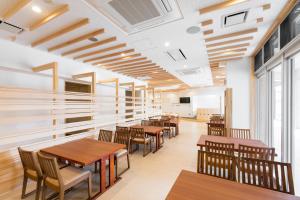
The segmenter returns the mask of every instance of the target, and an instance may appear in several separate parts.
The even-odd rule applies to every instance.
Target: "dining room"
[[[0,199],[44,200],[48,199],[71,200],[91,199],[106,200],[253,200],[300,200],[300,134],[299,130],[300,18],[300,0],[294,0],[226,0],[6,0],[0,1]]]

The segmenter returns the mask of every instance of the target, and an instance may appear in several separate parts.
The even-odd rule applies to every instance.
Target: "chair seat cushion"
[[[149,138],[133,138],[132,141],[134,142],[143,143],[145,140],[145,143],[151,142],[150,141],[151,138],[147,137]]]
[[[32,179],[35,180],[37,180],[38,176],[36,171],[31,169],[27,169],[26,172],[27,176]]]
[[[116,152],[115,153],[116,158],[117,157],[121,157],[122,156],[127,155],[127,153],[128,153],[126,149],[121,149]]]
[[[64,188],[68,189],[73,186],[88,178],[92,174],[88,171],[86,171],[79,169],[78,168],[69,166],[70,167],[66,167],[60,170],[60,172],[64,186]],[[59,184],[58,180],[48,177],[47,177],[45,181],[48,186],[57,191],[58,190],[59,192]]]

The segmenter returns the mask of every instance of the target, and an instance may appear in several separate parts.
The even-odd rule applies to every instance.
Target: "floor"
[[[152,152],[145,157],[142,156],[142,148],[130,156],[131,166],[130,170],[129,170],[122,175],[122,179],[97,199],[101,200],[160,200],[165,199],[181,170],[184,169],[192,171],[196,171],[197,153],[197,149],[196,144],[201,134],[206,134],[206,124],[187,120],[180,120],[180,135],[171,139],[165,138],[165,142],[162,148],[154,154]],[[80,199],[87,199],[87,184],[84,183],[77,186],[70,192],[66,194],[65,199],[79,200]],[[126,164],[126,159],[120,161],[120,167],[124,167]],[[99,183],[98,177],[94,179],[94,186]],[[17,192],[8,199],[16,199]],[[34,200],[34,194],[25,199]]]

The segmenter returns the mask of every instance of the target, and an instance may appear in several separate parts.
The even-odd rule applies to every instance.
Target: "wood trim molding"
[[[229,44],[241,42],[251,40],[255,39],[254,38],[253,36],[248,36],[250,37],[245,37],[237,39],[230,40],[222,42],[215,43],[206,45],[207,48],[215,47],[217,46],[221,46]]]
[[[146,64],[152,64],[152,61],[148,60],[149,61],[138,62],[130,64],[118,65],[117,66],[113,65],[114,66],[106,65],[105,68],[107,69],[111,69],[120,68],[118,69],[129,67],[134,67]]]
[[[142,55],[139,53],[135,54],[134,54],[124,57],[119,57],[108,60],[106,60],[100,61],[95,63],[100,64],[106,65],[105,64],[111,63],[122,60],[126,60],[125,61],[131,58],[138,57],[139,57]],[[93,66],[95,64],[94,62]]]
[[[233,60],[239,60],[243,58],[244,57],[235,57],[233,58],[228,59],[224,59],[218,60],[210,61],[210,64],[220,63],[221,62],[225,62]]]
[[[124,54],[124,55],[130,53],[134,52],[134,49],[127,49],[129,50],[120,51],[118,52],[105,55],[93,58],[87,59],[83,61],[84,63],[91,62],[104,59],[107,58],[118,56]],[[124,57],[126,56],[122,57],[120,58],[126,58]]]
[[[231,33],[217,36],[208,38],[205,39],[205,42],[209,42],[217,40],[219,40],[232,37],[240,36],[242,35],[254,33],[258,31],[258,29],[256,28],[250,28],[252,29],[248,29],[241,31]]]
[[[137,66],[131,67],[133,66],[129,67],[125,67],[121,68],[120,67],[112,68],[109,70],[116,71],[120,71],[118,72],[123,71],[135,69],[143,69],[141,68],[156,66],[156,63],[152,63],[152,64],[139,65]]]
[[[2,18],[5,22],[6,21],[13,16],[19,11],[31,2],[33,0],[19,0],[17,3],[7,9],[2,16]]]
[[[250,46],[250,43],[244,43],[242,44],[234,45],[222,47],[218,48],[212,49],[207,50],[208,53],[220,51],[225,50],[234,49],[244,47]]]
[[[47,16],[41,19],[30,25],[29,30],[32,31],[33,31],[46,24],[56,18],[60,16],[61,15],[62,15],[68,11],[69,11],[69,6],[66,4],[59,7],[59,8],[55,10]]]
[[[243,53],[239,53],[241,54],[233,54],[221,56],[215,57],[210,57],[209,60],[211,62],[215,60],[224,59],[222,58],[226,58],[237,57],[246,55]]]
[[[113,63],[106,65],[107,66],[115,66],[124,64],[137,62],[140,61],[148,59],[145,57],[141,57],[143,58],[139,58],[125,61]],[[93,63],[93,65],[100,65],[104,63],[102,62],[95,62],[97,63]]]
[[[227,0],[227,1],[211,5],[211,6],[206,7],[199,9],[199,13],[202,14],[208,13],[211,12],[218,10],[227,8],[237,4],[242,3],[247,1],[249,0]]]
[[[117,49],[126,47],[126,43],[122,43],[122,44],[115,45],[110,47],[105,48],[95,51],[90,52],[76,56],[75,55],[74,59],[79,59],[93,55],[98,54],[104,53],[110,51],[115,50]]]
[[[241,48],[239,49],[234,49],[227,51],[223,51],[215,53],[208,54],[209,57],[221,55],[225,55],[229,52],[235,53],[242,52],[248,51],[247,50],[247,48]]]
[[[89,72],[85,73],[74,75],[71,77],[74,79],[90,78],[91,78],[91,82],[92,84],[91,86],[92,94],[95,94],[96,92],[96,84],[97,82],[96,77],[96,73],[94,72]]]
[[[43,43],[47,42],[67,33],[77,29],[83,26],[88,24],[89,23],[89,19],[87,18],[85,18],[69,25],[68,26],[61,29],[52,33],[37,40],[31,43],[31,46],[34,47]]]
[[[270,9],[271,8],[271,4],[269,3],[267,4],[262,5],[262,7],[264,11]]]
[[[86,50],[92,48],[106,44],[112,42],[116,41],[118,39],[115,37],[111,37],[94,43],[92,44],[87,45],[77,48],[76,48],[62,53],[62,56],[64,56],[75,53]]]
[[[97,82],[102,84],[111,83],[115,83],[115,88],[116,104],[116,114],[118,114],[119,106],[119,79],[117,78],[110,78],[112,79],[101,80]]]
[[[57,92],[58,90],[58,82],[59,84],[58,77],[58,64],[57,62],[54,62],[50,63],[43,65],[35,67],[32,68],[32,71],[35,72],[39,72],[48,70],[52,70],[52,74],[53,86],[53,92]]]
[[[211,30],[207,30],[203,31],[203,35],[208,35],[214,33],[213,29],[209,29]]]
[[[297,3],[297,0],[288,0],[284,7],[280,12],[276,18],[273,23],[268,30],[264,35],[264,36],[260,41],[253,52],[251,56],[255,56],[271,36],[272,34],[278,26],[282,23],[286,16],[287,16]]]
[[[104,33],[104,29],[98,29],[94,31],[80,36],[76,38],[74,38],[65,42],[58,44],[49,48],[48,47],[48,51],[52,51],[66,47],[71,45],[82,41],[88,39],[97,35],[102,34]]]
[[[213,24],[213,20],[211,19],[206,20],[201,22],[201,26],[207,26]]]

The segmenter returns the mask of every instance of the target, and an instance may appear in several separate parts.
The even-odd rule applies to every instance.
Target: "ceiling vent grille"
[[[189,75],[193,75],[198,74],[201,72],[201,68],[193,68],[189,69],[179,70],[176,72],[183,76]]]
[[[185,55],[181,49],[173,49],[175,50],[171,50],[166,52],[168,56],[169,55],[171,58],[171,59],[177,62],[178,61],[182,61],[187,59]]]
[[[160,25],[166,23],[183,18],[180,10],[176,0],[85,0],[95,8],[102,14],[103,14],[109,19],[123,30],[128,33],[134,33],[143,30],[155,27]]]
[[[0,21],[0,30],[1,30],[15,34],[18,34],[24,31],[25,30],[19,27],[3,21]]]
[[[246,19],[247,19],[248,11],[243,11],[241,12],[240,12],[228,15],[224,17],[224,27],[227,27],[240,24],[245,23]]]

